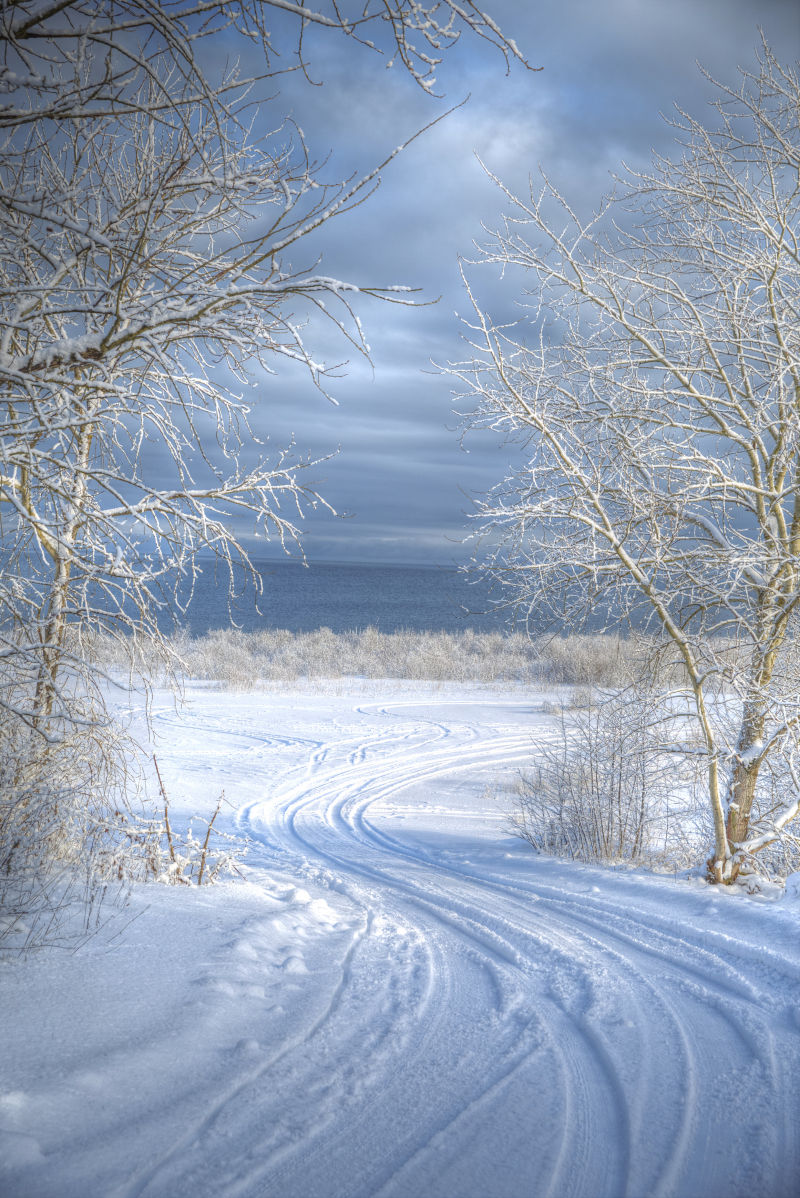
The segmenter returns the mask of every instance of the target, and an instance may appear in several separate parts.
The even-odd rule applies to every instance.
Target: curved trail
[[[265,869],[276,867],[348,907],[352,925],[328,999],[302,1030],[221,1093],[189,1136],[142,1172],[127,1194],[165,1194],[176,1177],[188,1183],[185,1149],[202,1143],[205,1192],[229,1196],[436,1198],[603,1198],[675,1196],[790,1198],[800,1177],[799,956],[786,937],[764,942],[764,908],[668,881],[538,860],[508,840],[499,821],[481,823],[480,789],[495,773],[532,759],[531,702],[482,699],[361,704],[341,737],[299,743],[295,763],[268,795],[255,798],[240,812],[240,823],[257,843]],[[209,1150],[232,1141],[248,1146],[232,1168],[230,1153]],[[247,747],[254,792],[260,775]]]

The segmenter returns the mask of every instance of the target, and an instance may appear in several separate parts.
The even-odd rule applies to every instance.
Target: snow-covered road
[[[161,1015],[130,1014],[124,1035],[93,1049],[96,1092],[114,1100],[94,1130],[84,1124],[77,1143],[20,1123],[41,1154],[15,1174],[29,1186],[8,1194],[221,1195],[341,1198],[481,1198],[641,1196],[784,1198],[797,1194],[800,1169],[800,926],[797,905],[762,903],[684,882],[538,860],[508,834],[501,809],[485,793],[486,783],[531,757],[550,720],[541,699],[450,687],[421,694],[279,694],[271,698],[195,693],[186,716],[156,707],[169,786],[216,794],[219,782],[242,801],[237,820],[254,840],[251,881],[215,892],[228,898],[224,910],[204,895],[202,913],[219,941],[200,940],[185,894],[179,899],[180,933],[160,893],[156,911],[168,955],[171,934],[184,972],[153,966],[154,984],[163,983]],[[65,1094],[51,1079],[50,1116],[65,1108]],[[146,984],[131,957],[129,986]],[[159,1072],[159,1086],[148,1077],[146,1060]]]

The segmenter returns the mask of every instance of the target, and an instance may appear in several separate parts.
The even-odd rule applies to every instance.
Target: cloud
[[[369,170],[397,144],[470,93],[470,101],[417,140],[385,170],[379,191],[365,204],[330,223],[301,251],[304,263],[321,254],[325,271],[364,285],[404,283],[420,287],[424,299],[442,298],[435,306],[407,309],[366,299],[358,308],[372,349],[372,367],[358,361],[332,332],[313,320],[307,331],[316,355],[336,362],[351,357],[347,377],[330,383],[340,407],[328,405],[303,373],[280,365],[276,377],[257,377],[255,429],[278,445],[294,433],[300,448],[316,454],[342,448],[338,458],[324,466],[326,493],[336,507],[355,514],[351,520],[335,521],[318,513],[308,519],[308,555],[346,560],[450,561],[458,550],[448,539],[467,529],[464,493],[482,490],[503,475],[504,452],[490,434],[471,439],[469,456],[459,450],[447,379],[429,374],[431,358],[440,363],[464,355],[456,312],[469,312],[459,277],[458,254],[469,258],[485,224],[492,227],[505,205],[474,154],[513,188],[523,190],[541,163],[580,209],[594,209],[622,160],[642,166],[655,149],[667,153],[674,135],[666,120],[675,103],[702,115],[712,91],[695,60],[726,81],[735,79],[737,64],[752,65],[759,26],[786,57],[800,53],[800,9],[793,0],[570,0],[554,5],[485,0],[491,13],[543,71],[534,74],[515,67],[506,78],[498,52],[466,36],[438,72],[444,99],[427,97],[399,70],[343,39],[318,34],[306,45],[312,71],[326,86],[311,88],[298,71],[284,79],[273,111],[293,114],[318,158],[331,154],[325,170],[330,178]],[[515,319],[524,279],[501,279],[497,268],[470,268],[482,300],[498,320]]]

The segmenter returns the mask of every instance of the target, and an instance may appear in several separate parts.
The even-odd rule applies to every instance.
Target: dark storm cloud
[[[318,159],[332,152],[325,170],[330,178],[368,171],[395,146],[471,92],[471,100],[408,147],[384,172],[380,189],[367,203],[338,219],[296,253],[297,264],[309,264],[320,253],[324,272],[367,286],[400,283],[420,287],[426,300],[442,296],[437,305],[410,310],[369,300],[358,309],[372,350],[373,369],[352,360],[346,377],[329,383],[338,408],[317,394],[300,371],[281,366],[276,376],[258,378],[255,427],[277,445],[294,433],[299,447],[317,456],[341,447],[338,457],[321,468],[326,496],[349,520],[310,514],[305,548],[310,558],[447,561],[464,552],[450,542],[468,530],[464,492],[480,492],[502,476],[505,452],[488,436],[470,438],[468,455],[460,451],[447,379],[430,373],[430,360],[442,362],[462,355],[456,312],[468,312],[458,273],[458,254],[469,258],[483,222],[491,228],[503,210],[502,198],[476,161],[476,154],[513,189],[524,191],[540,163],[581,210],[594,208],[623,160],[634,166],[646,164],[653,149],[667,153],[674,134],[665,120],[675,104],[701,115],[711,92],[695,61],[723,80],[735,82],[737,65],[752,66],[760,25],[777,51],[788,60],[800,53],[800,7],[792,0],[575,0],[556,5],[503,0],[486,6],[541,71],[533,74],[515,66],[506,78],[501,57],[480,42],[464,40],[439,71],[440,99],[430,98],[377,57],[321,32],[306,45],[313,75],[326,81],[323,88],[310,87],[299,72],[283,78],[278,108],[292,114]],[[518,316],[519,278],[501,282],[494,268],[467,267],[485,307],[499,320]],[[349,352],[328,330],[314,323],[307,332],[315,355],[336,363]]]

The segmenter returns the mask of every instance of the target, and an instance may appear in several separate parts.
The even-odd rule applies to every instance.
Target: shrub
[[[669,754],[664,729],[676,718],[659,694],[637,687],[606,696],[586,694],[581,705],[561,711],[555,737],[543,750],[536,772],[520,776],[510,822],[514,830],[538,852],[585,861],[675,863],[689,860],[701,834],[693,794],[696,782],[690,754]]]
[[[104,898],[121,895],[126,874],[113,866],[128,845],[126,829],[129,807],[126,791],[129,781],[127,747],[111,727],[77,726],[60,739],[51,743],[18,723],[0,722],[0,948],[18,950],[58,943],[86,935],[97,922]]]
[[[599,634],[534,640],[523,633],[417,631],[403,630],[386,634],[371,627],[336,634],[327,628],[301,633],[270,629],[247,633],[237,629],[221,629],[193,639],[181,631],[171,642],[186,676],[211,680],[234,689],[249,689],[261,682],[287,682],[300,679],[355,677],[439,681],[511,682],[523,684],[619,686],[629,682],[646,648],[636,642]],[[105,668],[127,668],[129,654],[123,644],[98,639],[93,650]],[[157,663],[147,663],[151,676]]]

